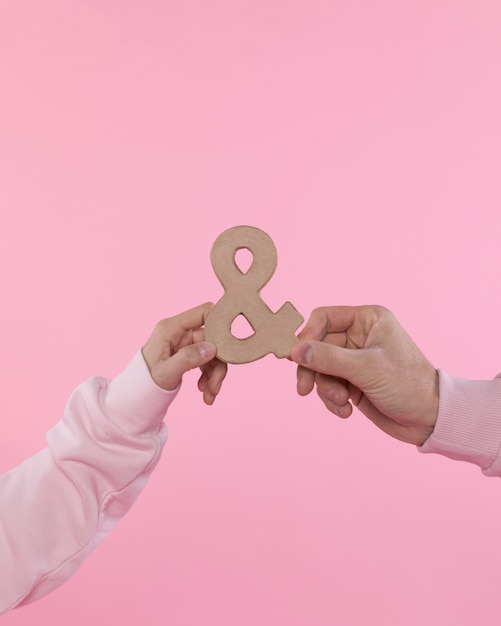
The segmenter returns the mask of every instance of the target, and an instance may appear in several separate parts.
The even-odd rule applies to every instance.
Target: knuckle
[[[393,313],[386,307],[382,305],[372,305],[368,308],[371,313],[372,313],[374,317],[381,319],[386,319],[390,317],[393,317]]]
[[[374,306],[375,310],[380,316],[385,317],[392,315],[391,311],[387,308],[385,306],[379,305]]]
[[[321,306],[323,307],[318,307],[313,310],[312,315],[315,315],[315,317],[322,317],[326,315],[333,307],[331,306]]]
[[[158,334],[163,335],[167,333],[171,325],[171,318],[166,318],[161,320],[156,324],[155,328],[155,332]]]
[[[208,314],[214,307],[215,305],[212,301],[207,301],[201,305],[200,308],[203,312],[204,321],[205,323],[205,318]]]

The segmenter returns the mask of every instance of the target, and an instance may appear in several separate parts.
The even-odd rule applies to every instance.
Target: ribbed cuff
[[[431,452],[441,454],[453,459],[466,461],[479,465],[487,474],[490,467],[498,457],[501,440],[501,379],[497,378],[492,381],[474,381],[451,377],[439,369],[439,410],[436,424],[432,434],[419,450],[426,453]]]
[[[141,350],[138,350],[126,369],[113,379],[109,385],[103,391],[101,402],[103,409],[111,420],[126,432],[133,435],[151,435],[157,432],[169,406],[179,391],[181,383],[172,391],[162,389],[152,379]]]

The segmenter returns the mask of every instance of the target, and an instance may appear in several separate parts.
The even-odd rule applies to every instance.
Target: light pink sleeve
[[[47,433],[47,448],[0,478],[0,614],[20,605],[39,599],[65,581],[130,509],[157,463],[168,434],[162,418],[177,392],[160,389],[151,378],[140,350],[126,370],[111,382],[99,377],[93,378],[79,386],[69,399],[63,419]]]
[[[501,376],[491,381],[475,381],[451,377],[439,369],[439,413],[434,431],[425,443],[417,449],[423,452],[432,452],[441,454],[453,459],[466,461],[477,464],[487,476],[501,476]]]

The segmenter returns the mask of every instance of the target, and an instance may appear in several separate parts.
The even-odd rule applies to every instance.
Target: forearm
[[[79,386],[71,396],[62,419],[47,435],[48,447],[18,467],[0,478],[0,613],[39,598],[58,586],[76,570],[96,545],[103,539],[130,508],[145,484],[150,473],[157,463],[167,435],[163,417],[176,392],[163,391],[153,383],[139,352],[126,370],[111,383],[103,378],[94,378]]]
[[[501,476],[501,376],[491,381],[474,381],[451,377],[439,369],[440,384],[439,389],[440,396],[438,417],[433,433],[419,449],[423,452],[435,452],[453,459],[467,461],[478,465],[487,476]]]

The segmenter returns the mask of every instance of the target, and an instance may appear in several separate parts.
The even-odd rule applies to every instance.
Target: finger
[[[202,393],[203,401],[208,405],[212,405],[215,399],[215,395],[210,390],[208,386],[209,375],[208,368],[210,368],[210,364],[202,368],[202,374],[198,382],[198,388]]]
[[[331,345],[335,345],[341,347],[347,347],[347,333],[344,332],[340,333],[327,333],[322,341]]]
[[[207,387],[209,379],[215,358],[204,365],[200,368],[201,374],[198,381],[198,386],[199,390],[203,392]]]
[[[223,381],[227,373],[227,364],[215,358],[201,368],[201,374],[198,381],[198,389],[202,392],[203,396],[204,402],[209,405],[213,403],[219,392]]]
[[[201,342],[205,340],[205,332],[203,328],[194,328],[192,334],[192,343],[197,343]]]
[[[213,308],[213,304],[208,302],[176,315],[176,316],[164,319],[158,322],[151,337],[145,345],[143,352],[148,363],[152,364],[162,358],[164,359],[181,348],[195,342],[204,340],[203,330],[201,328],[209,311]]]
[[[197,384],[199,391],[203,392],[207,386],[208,378],[208,376],[207,367],[202,367],[201,370],[201,374],[200,376]]]
[[[297,391],[300,396],[305,396],[309,394],[313,390],[316,376],[315,372],[301,366],[298,366],[297,371]]]
[[[211,368],[209,374],[207,383],[207,387],[211,393],[215,396],[219,393],[222,384],[227,374],[227,364],[215,358],[211,363]]]
[[[319,392],[319,396],[328,410],[340,418],[345,419],[351,416],[353,410],[352,406],[349,402],[343,405],[339,405],[334,402],[328,398],[323,396]]]
[[[204,367],[204,371],[199,382],[199,387],[203,393],[203,399],[206,404],[212,405],[220,390],[223,381],[227,373],[227,364],[222,362],[217,359],[214,359]]]
[[[203,393],[203,397],[204,403],[210,406],[214,403],[215,399],[215,396],[207,389],[205,389]]]
[[[182,348],[172,356],[156,365],[152,372],[152,376],[159,386],[165,389],[173,389],[177,387],[184,373],[192,369],[203,366],[215,357],[216,353],[216,346],[209,342],[200,342],[202,343],[187,346]]]
[[[349,392],[347,388],[347,384],[344,380],[322,374],[317,374],[316,379],[317,391],[320,396],[328,399],[338,406],[343,406],[349,402]]]
[[[329,333],[344,333],[353,324],[358,307],[335,306],[333,307],[321,307],[316,309],[312,312],[308,321],[302,330],[298,335],[298,339],[306,340],[310,339],[321,340]]]
[[[301,331],[297,336],[300,339],[304,340],[309,339],[322,340],[327,333],[327,311],[328,307],[321,307],[313,310],[307,322]]]
[[[177,315],[171,319],[177,323],[183,330],[194,330],[204,325],[207,316],[209,312],[214,306],[214,304],[210,302],[205,303],[197,306]]]
[[[291,357],[293,361],[306,368],[322,374],[338,377],[352,382],[356,384],[368,366],[370,357],[368,350],[343,348],[318,341],[299,341],[294,344],[291,350]]]

